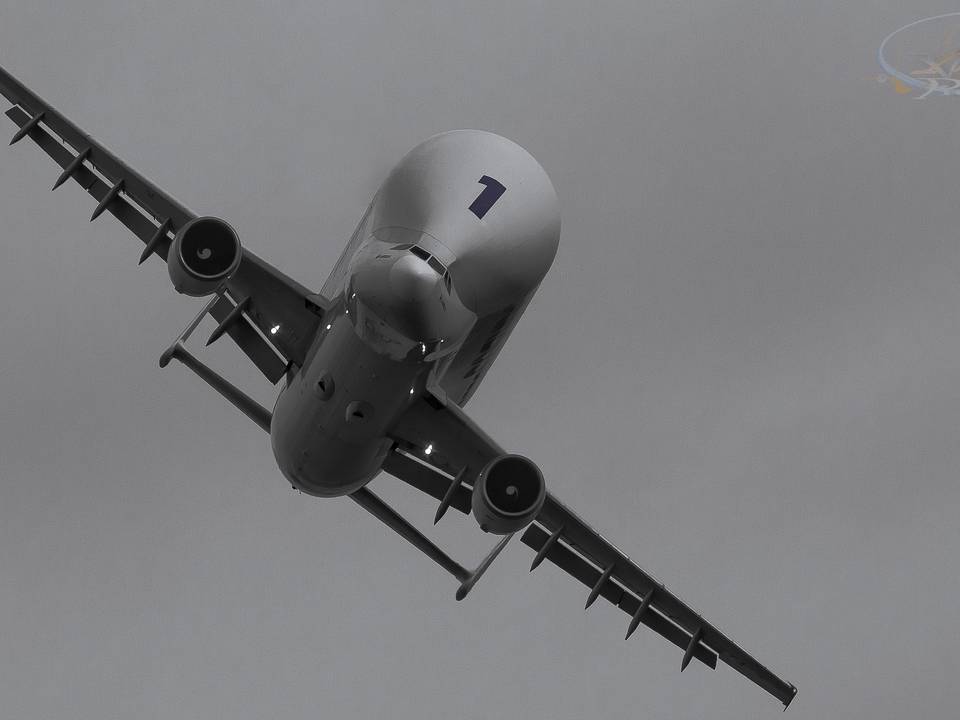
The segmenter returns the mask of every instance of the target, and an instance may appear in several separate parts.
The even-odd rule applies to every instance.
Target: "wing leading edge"
[[[749,679],[788,706],[797,693],[796,687],[775,675],[635,563],[549,492],[542,510],[520,540],[536,552],[531,571],[546,558],[591,589],[587,606],[601,596],[630,616],[627,638],[641,623],[684,650],[681,671],[695,658],[715,669],[718,659]],[[475,424],[460,408],[439,394],[417,399],[391,432],[396,445],[382,469],[442,502],[437,520],[449,506],[469,514],[472,479],[487,462],[505,451]]]
[[[145,244],[141,263],[154,253],[164,259],[176,232],[198,216],[131,168],[7,72],[0,67],[0,93],[14,105],[5,113],[18,127],[11,144],[28,137],[63,169],[52,189],[58,188],[72,178],[98,202],[91,221],[107,210]],[[324,307],[319,297],[244,247],[242,262],[225,289],[232,302],[225,301],[211,312],[221,323],[236,304],[243,302],[242,323],[232,323],[227,333],[270,381],[276,383],[291,363],[301,365],[320,322]]]

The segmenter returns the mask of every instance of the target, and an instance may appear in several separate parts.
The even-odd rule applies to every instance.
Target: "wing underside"
[[[601,596],[630,616],[627,638],[642,624],[683,650],[682,670],[694,658],[714,669],[718,660],[730,666],[774,696],[787,706],[796,694],[796,688],[766,668],[619,550],[553,495],[548,493],[544,506],[535,520],[522,535],[521,541],[536,552],[531,570],[546,559],[590,588],[588,605]],[[460,408],[440,395],[417,400],[392,432],[397,445],[382,467],[385,471],[440,501],[439,519],[448,506],[469,514],[473,477],[486,462],[505,452],[466,416]],[[432,446],[429,455],[424,451],[428,444]]]
[[[72,179],[98,202],[91,220],[108,211],[144,243],[141,263],[154,253],[165,260],[175,233],[198,216],[126,164],[0,67],[0,93],[14,105],[4,113],[18,126],[10,144],[29,138],[62,169],[53,189]],[[222,322],[234,304],[244,302],[244,308],[227,332],[270,381],[277,383],[291,363],[301,365],[323,315],[323,303],[319,297],[244,247],[242,263],[224,289],[224,297],[230,296],[232,303],[225,301],[211,312]]]

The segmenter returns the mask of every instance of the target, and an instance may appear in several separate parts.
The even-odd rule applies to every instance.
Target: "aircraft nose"
[[[390,268],[387,279],[391,304],[403,318],[403,325],[411,330],[413,339],[431,339],[440,337],[443,299],[442,279],[433,269],[420,259],[411,255],[405,255],[397,260]]]
[[[425,261],[420,258],[407,254],[397,259],[391,266],[388,272],[381,304],[388,306],[386,313],[392,326],[407,337],[419,342],[454,341],[459,339],[462,321],[453,302],[444,286],[443,277]]]
[[[378,342],[398,335],[415,344],[445,352],[448,348],[452,350],[467,333],[475,320],[475,316],[462,305],[448,279],[424,259],[402,250],[399,254],[387,253],[370,254],[354,266],[350,284],[350,301],[356,311],[351,313],[362,335]],[[388,342],[398,348],[397,339]]]

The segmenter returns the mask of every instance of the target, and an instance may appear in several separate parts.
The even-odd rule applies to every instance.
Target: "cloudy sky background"
[[[0,15],[0,64],[191,209],[228,218],[248,246],[311,287],[320,286],[384,173],[412,146],[436,132],[465,126],[493,130],[519,142],[544,164],[562,198],[563,232],[557,262],[468,410],[498,441],[535,459],[559,496],[750,652],[800,688],[791,718],[945,717],[955,712],[960,546],[960,249],[957,242],[957,98],[910,99],[877,82],[876,47],[890,31],[917,18],[956,10],[945,3],[701,0],[606,3],[508,2],[224,2],[97,0],[74,4],[8,2]],[[728,668],[679,670],[680,651],[647,631],[623,641],[627,617],[603,602],[583,613],[586,589],[549,565],[528,576],[529,550],[511,546],[463,604],[448,576],[346,500],[319,501],[291,492],[275,467],[266,436],[180,366],[159,371],[156,358],[198,308],[173,292],[160,262],[135,268],[141,245],[109,216],[89,225],[92,201],[74,185],[50,194],[57,170],[40,151],[25,141],[0,155],[0,696],[6,717],[67,718],[395,718],[774,717],[779,703]],[[433,533],[470,565],[490,546],[469,518],[448,516]],[[228,343],[219,343],[211,360],[269,404],[273,391]],[[425,528],[435,505],[387,477],[374,486]]]

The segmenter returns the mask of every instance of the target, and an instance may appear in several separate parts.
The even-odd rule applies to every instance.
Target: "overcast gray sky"
[[[498,441],[535,459],[559,496],[739,643],[800,689],[791,718],[948,717],[956,711],[960,529],[960,249],[957,242],[957,98],[913,100],[877,82],[876,48],[886,34],[912,20],[957,9],[945,3],[701,0],[608,3],[510,2],[187,2],[7,0],[0,15],[0,64],[193,210],[228,218],[247,245],[309,286],[319,288],[379,181],[407,149],[436,132],[459,127],[487,128],[518,141],[545,165],[562,199],[563,231],[557,262],[468,410]],[[774,718],[779,703],[728,668],[679,670],[680,652],[648,631],[623,640],[628,618],[603,602],[584,612],[585,589],[552,566],[528,576],[529,550],[511,546],[463,604],[449,577],[346,500],[315,500],[292,492],[278,472],[264,434],[179,365],[160,372],[156,359],[198,306],[174,293],[159,261],[136,268],[140,244],[109,216],[89,225],[92,202],[74,184],[50,194],[57,170],[41,151],[24,142],[0,154],[0,337],[0,703],[10,718],[400,718]],[[447,516],[434,534],[471,565],[490,545],[469,518]],[[268,403],[273,393],[239,353],[222,342],[212,360]],[[374,486],[426,528],[434,504],[383,477]]]

